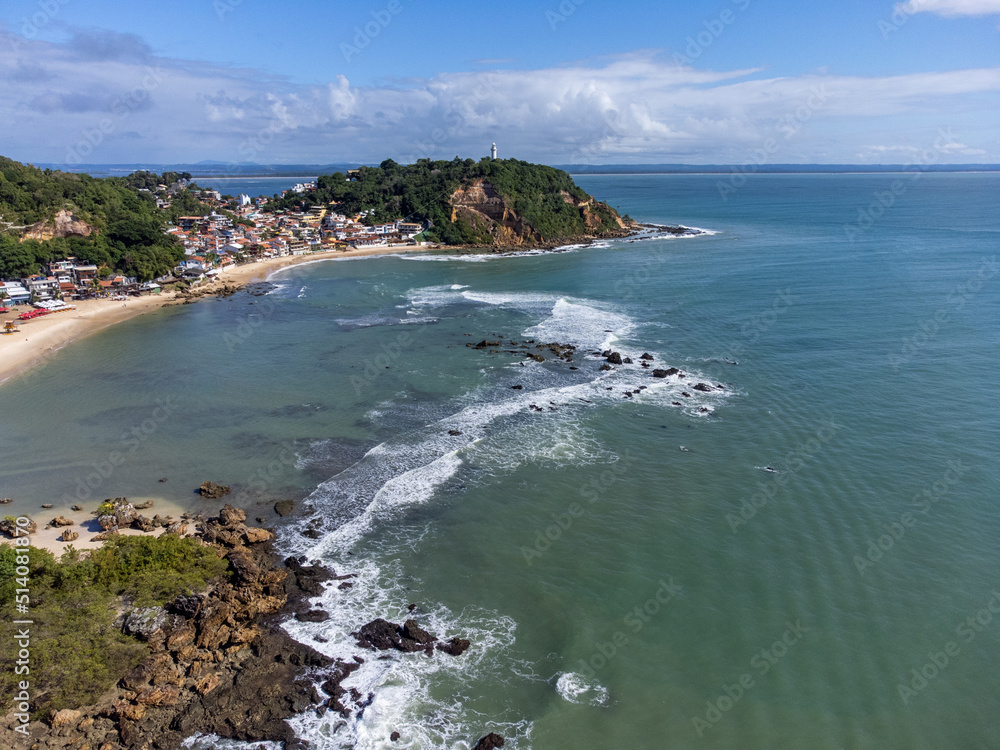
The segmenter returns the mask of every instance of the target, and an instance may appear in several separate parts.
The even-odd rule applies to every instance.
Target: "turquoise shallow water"
[[[287,626],[296,636],[337,657],[358,653],[348,632],[378,615],[401,622],[409,602],[432,633],[469,637],[475,645],[461,658],[368,660],[350,683],[376,698],[360,719],[301,717],[295,727],[319,747],[387,747],[391,730],[403,734],[397,748],[465,747],[490,730],[505,734],[514,748],[998,748],[1000,639],[997,518],[1000,376],[999,176],[905,175],[905,191],[867,227],[857,219],[896,178],[889,175],[757,175],[723,201],[716,176],[586,176],[580,186],[641,220],[700,226],[716,234],[509,258],[387,258],[312,264],[281,272],[274,293],[169,309],[106,331],[67,349],[28,377],[0,386],[0,493],[28,506],[71,495],[116,447],[129,456],[91,495],[163,495],[183,502],[206,477],[229,484],[245,505],[307,495],[308,513],[284,534],[284,546],[359,575],[353,588],[324,595],[331,621]],[[575,362],[531,362],[464,346],[496,336],[576,344]],[[603,373],[591,352],[609,348],[681,368],[689,377],[657,380],[634,364]],[[156,422],[156,398],[169,398],[178,408]],[[298,534],[308,522],[322,531],[317,541]],[[724,387],[707,393],[691,389],[698,382]]]

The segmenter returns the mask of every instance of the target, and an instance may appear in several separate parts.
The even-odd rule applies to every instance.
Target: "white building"
[[[496,161],[497,157],[497,146],[495,142],[493,142],[491,150],[491,159]]]
[[[4,304],[8,303],[15,304],[22,304],[27,303],[30,299],[30,292],[19,282],[0,282],[0,290],[6,291],[7,296],[4,300]]]

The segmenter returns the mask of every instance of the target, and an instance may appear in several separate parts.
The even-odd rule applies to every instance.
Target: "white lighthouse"
[[[496,161],[497,157],[497,146],[495,142],[492,144],[491,153],[491,159]]]

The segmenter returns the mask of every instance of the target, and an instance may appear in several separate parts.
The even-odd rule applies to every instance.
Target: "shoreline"
[[[37,523],[38,530],[30,536],[30,546],[50,552],[58,559],[71,546],[77,550],[94,550],[103,546],[103,541],[92,541],[92,537],[104,531],[98,524],[95,513],[96,503],[90,502],[84,510],[74,511],[69,505],[53,503],[52,508],[26,512],[16,512],[10,514],[29,517]],[[141,504],[149,500],[153,503],[151,508],[138,511],[143,515],[151,518],[156,515],[170,517],[171,522],[186,520],[186,517],[192,517],[198,513],[179,503],[151,496],[130,498],[129,502]],[[149,532],[130,527],[118,529],[121,536],[159,536],[167,527],[157,527]],[[58,538],[64,530],[79,532],[79,538],[70,542],[64,542]],[[58,515],[74,522],[68,526],[53,526],[49,524]],[[12,543],[10,539],[0,536],[0,543]]]
[[[0,335],[0,386],[37,367],[66,346],[113,325],[182,301],[176,292],[165,292],[158,295],[131,297],[124,303],[108,300],[87,300],[74,303],[76,310],[48,315],[28,321],[18,321],[18,315],[27,308],[13,308],[11,312],[0,314],[0,329],[6,321],[17,321],[20,328],[19,333]],[[387,246],[347,251],[330,251],[301,256],[287,256],[224,269],[218,276],[218,280],[204,283],[195,288],[204,296],[210,296],[211,290],[227,283],[243,284],[265,280],[276,271],[313,261],[397,254],[404,252],[426,252],[440,250],[440,247]]]

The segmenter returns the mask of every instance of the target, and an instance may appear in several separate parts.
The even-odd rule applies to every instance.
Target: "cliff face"
[[[94,226],[76,218],[68,209],[57,212],[53,221],[39,222],[27,227],[21,239],[22,241],[30,239],[39,240],[49,240],[55,238],[64,238],[74,236],[87,237],[98,232]]]
[[[491,244],[504,247],[538,246],[557,240],[567,240],[614,236],[625,233],[635,224],[627,222],[608,206],[589,197],[580,199],[565,191],[560,191],[561,200],[578,212],[579,232],[573,235],[557,238],[547,237],[516,211],[510,201],[499,194],[493,185],[486,179],[478,179],[468,185],[460,188],[451,195],[452,221],[465,223],[473,227],[478,235],[490,238]]]

